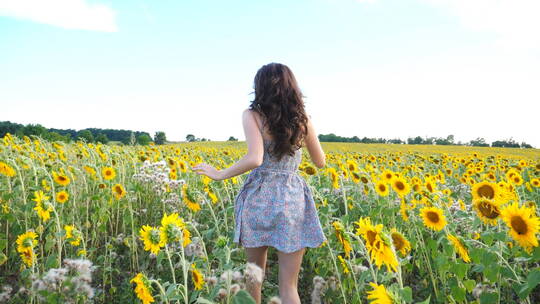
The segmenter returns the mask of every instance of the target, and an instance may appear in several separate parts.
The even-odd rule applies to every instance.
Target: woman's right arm
[[[221,179],[227,179],[242,174],[259,166],[262,164],[264,151],[262,134],[251,111],[247,108],[242,115],[242,119],[244,131],[248,148],[248,152],[239,160],[228,168],[220,170],[220,175]]]
[[[306,147],[310,155],[312,162],[319,168],[325,167],[326,163],[325,158],[325,154],[322,148],[318,138],[313,124],[311,120],[311,116],[308,114],[307,130],[307,134],[305,139]]]

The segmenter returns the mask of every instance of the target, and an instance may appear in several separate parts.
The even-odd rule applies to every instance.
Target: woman
[[[303,97],[292,72],[287,66],[277,63],[270,63],[259,69],[254,80],[255,97],[248,109],[244,110],[242,118],[248,151],[244,157],[230,167],[219,171],[204,162],[193,167],[197,174],[203,174],[215,180],[227,179],[251,170],[235,200],[235,226],[234,242],[242,244],[246,251],[247,261],[255,263],[265,271],[268,246],[276,247],[279,263],[279,294],[283,304],[300,303],[297,287],[298,276],[302,260],[306,247],[317,248],[326,240],[321,226],[311,191],[304,180],[297,172],[302,157],[301,146],[306,147],[314,164],[319,168],[325,167],[325,156],[311,121],[304,109]],[[261,302],[261,284],[247,287],[257,303]]]

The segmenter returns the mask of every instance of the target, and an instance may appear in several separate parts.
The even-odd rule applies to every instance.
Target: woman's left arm
[[[215,180],[224,180],[236,176],[253,169],[261,165],[263,161],[264,150],[263,143],[263,139],[261,133],[251,110],[247,109],[242,114],[242,119],[245,136],[248,147],[248,152],[239,161],[227,168],[222,170],[218,170],[208,164],[204,163],[198,164],[192,168],[198,174],[203,174]]]

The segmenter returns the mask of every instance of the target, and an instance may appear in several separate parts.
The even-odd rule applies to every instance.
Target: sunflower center
[[[493,199],[495,195],[494,189],[489,185],[482,185],[482,186],[478,188],[478,192],[479,196],[484,197],[491,199]]]
[[[512,229],[516,231],[519,235],[523,235],[527,233],[528,229],[527,223],[525,222],[521,216],[513,216],[511,219],[511,223]]]
[[[386,186],[384,184],[380,184],[379,186],[379,190],[382,192],[386,191]]]
[[[429,213],[428,211],[426,215],[427,217],[430,221],[430,222],[437,223],[440,221],[439,214],[435,212],[431,211]]]
[[[397,251],[399,251],[404,247],[404,243],[402,239],[399,235],[393,234],[391,235],[393,242],[394,246]]]
[[[123,192],[121,187],[115,187],[115,190],[118,195],[121,195]]]
[[[499,213],[498,208],[497,208],[488,202],[481,202],[478,207],[478,208],[482,214],[484,216],[490,219],[494,219],[498,217],[499,215]]]
[[[369,230],[368,229],[366,236],[367,234],[367,239],[369,244],[372,246],[374,245],[377,234],[376,232]]]
[[[431,184],[432,183],[428,183],[426,186],[427,189],[431,192],[433,192],[433,188]]]
[[[361,181],[365,184],[369,183],[368,182],[368,179],[365,177],[361,177]]]
[[[395,184],[396,188],[401,191],[404,190],[405,186],[403,183],[404,182],[398,181]]]

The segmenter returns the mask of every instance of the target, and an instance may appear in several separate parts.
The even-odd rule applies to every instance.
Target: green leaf
[[[8,258],[4,253],[0,253],[0,266],[4,264],[8,259]]]
[[[253,298],[248,292],[244,290],[241,290],[237,292],[233,299],[233,304],[256,304],[255,300]]]
[[[399,290],[399,293],[402,299],[407,303],[411,303],[412,301],[412,289],[409,287],[407,286],[402,289]]]
[[[463,280],[466,274],[469,266],[463,263],[457,262],[456,264],[452,265],[451,270],[460,280]]]
[[[428,304],[430,303],[430,299],[431,295],[429,295],[427,299],[421,302],[416,302],[416,304]]]
[[[7,240],[5,239],[0,239],[0,251],[3,251],[5,248],[7,244]]]
[[[463,282],[464,285],[468,292],[472,292],[472,291],[476,285],[476,281],[472,280],[467,280]]]
[[[540,268],[537,268],[530,271],[527,277],[527,282],[528,288],[532,290],[533,289],[540,283]]]
[[[491,267],[486,267],[483,272],[485,276],[490,282],[494,283],[497,281],[500,267],[495,265],[491,265]]]
[[[454,299],[459,302],[464,301],[466,296],[466,292],[465,289],[462,288],[457,285],[451,287],[451,292]]]
[[[213,302],[204,298],[200,297],[198,298],[196,303],[207,304],[215,304],[215,302]]]
[[[489,304],[496,303],[498,300],[498,295],[497,293],[485,292],[480,295],[480,304],[485,304],[483,303]]]
[[[58,265],[58,260],[57,255],[55,252],[47,257],[47,259],[45,263],[45,268],[48,269],[53,268],[57,268],[61,265]]]

